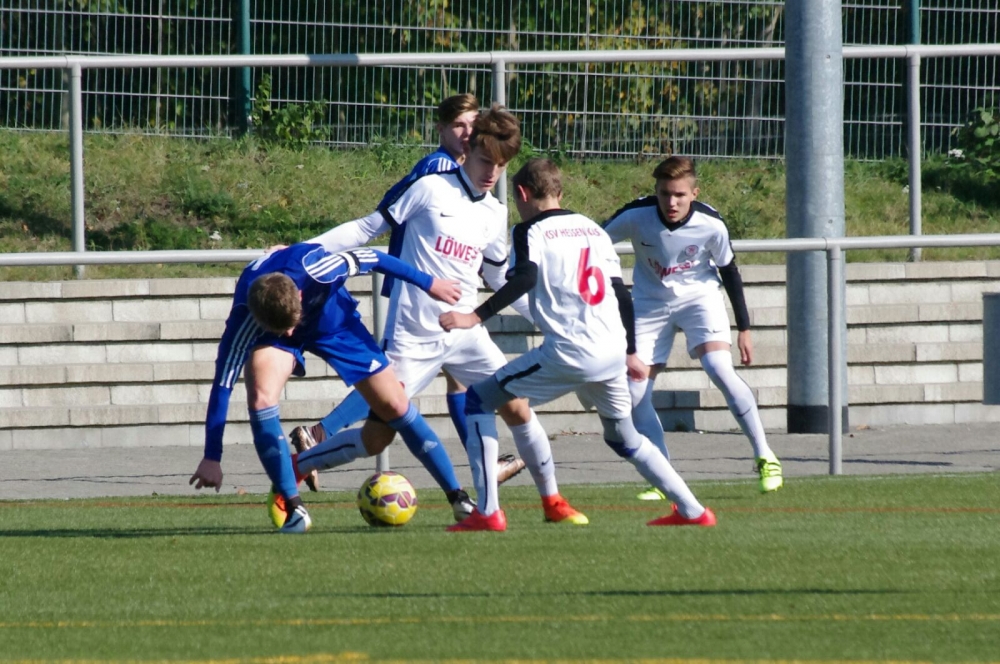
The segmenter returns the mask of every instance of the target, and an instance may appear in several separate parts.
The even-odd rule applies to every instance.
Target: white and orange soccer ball
[[[370,526],[402,526],[411,520],[417,509],[417,494],[410,482],[401,474],[390,471],[376,472],[364,482],[358,492],[357,505],[362,516]]]

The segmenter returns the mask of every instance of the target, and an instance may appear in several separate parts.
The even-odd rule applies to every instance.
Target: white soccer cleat
[[[283,534],[303,534],[309,530],[311,526],[311,519],[307,511],[303,505],[298,505],[288,516],[284,524],[278,531]]]

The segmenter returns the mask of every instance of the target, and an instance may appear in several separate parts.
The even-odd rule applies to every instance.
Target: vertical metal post
[[[983,367],[983,405],[1000,405],[1000,292],[983,293],[983,345],[982,349]]]
[[[504,60],[498,60],[492,63],[493,87],[493,99],[495,103],[506,106],[506,69]],[[507,205],[507,179],[506,174],[498,180],[496,187],[496,197],[502,204]]]
[[[920,81],[921,55],[913,54],[908,57],[908,102],[907,106],[908,122],[909,189],[909,208],[910,234],[917,236],[922,235],[922,201],[921,178],[922,149],[921,134]],[[910,251],[910,261],[921,261],[922,251],[921,247],[912,247]]]
[[[234,89],[231,95],[231,113],[235,128],[238,136],[242,136],[249,130],[249,117],[251,109],[250,101],[252,97],[251,84],[251,71],[249,66],[235,69],[234,84]],[[249,0],[233,0],[236,6],[234,19],[237,35],[237,54],[242,55],[251,55],[250,24],[250,13]]]
[[[386,298],[381,296],[384,280],[384,275],[378,272],[372,272],[372,285],[371,300],[373,323],[373,336],[381,341],[384,335],[386,312]],[[376,472],[382,472],[390,470],[389,451],[388,447],[376,456]]]
[[[812,0],[787,0],[786,7],[786,104],[785,139],[787,194],[786,200],[787,238],[835,238],[845,236],[843,120],[844,116],[843,61],[841,2],[816,2]],[[822,433],[827,428],[829,403],[826,354],[828,347],[824,257],[816,252],[792,252],[787,256],[788,350],[787,430],[791,433]]]
[[[83,253],[86,247],[85,238],[84,177],[83,162],[83,119],[82,96],[82,68],[78,63],[72,65],[69,72],[70,118],[69,126],[72,223],[73,235],[73,251]],[[77,278],[84,278],[85,266],[76,264],[74,271]]]
[[[843,269],[842,250],[838,245],[827,248],[828,343],[828,390],[829,396],[828,419],[829,443],[829,475],[842,475],[842,394],[844,387],[842,376],[844,357],[842,332],[844,303],[842,298],[843,278]]]

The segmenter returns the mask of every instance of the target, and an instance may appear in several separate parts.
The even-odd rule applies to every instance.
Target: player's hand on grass
[[[751,365],[753,361],[753,346],[749,330],[739,331],[737,338],[737,344],[740,351],[741,363],[745,366]]]
[[[457,303],[462,294],[460,282],[456,280],[449,280],[434,278],[431,286],[428,292],[431,296],[438,300],[451,304]]]
[[[447,331],[455,329],[466,329],[471,328],[482,322],[478,315],[474,313],[464,313],[452,311],[441,315],[439,319],[442,328]]]
[[[217,494],[221,488],[223,475],[220,462],[203,458],[194,474],[189,480],[189,484],[195,484],[194,489],[209,488],[215,487]]]
[[[649,376],[650,368],[635,354],[627,355],[626,365],[628,378],[633,381],[638,382],[644,380]]]

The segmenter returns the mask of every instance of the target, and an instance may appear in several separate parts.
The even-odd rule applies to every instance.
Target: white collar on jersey
[[[458,179],[469,197],[474,202],[478,202],[484,199],[488,192],[484,192],[480,193],[473,185],[464,169],[464,166],[460,165],[458,169]]]

